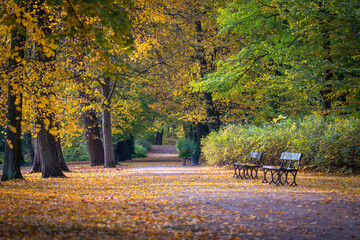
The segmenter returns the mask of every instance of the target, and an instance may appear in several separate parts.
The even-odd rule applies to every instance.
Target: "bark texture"
[[[114,167],[116,166],[114,153],[113,146],[112,134],[111,123],[110,100],[111,96],[110,95],[110,80],[109,78],[105,78],[103,88],[103,95],[107,101],[104,103],[104,107],[102,113],[102,126],[103,130],[104,152],[104,167],[107,168]]]
[[[40,154],[42,161],[41,169],[42,175],[43,178],[56,177],[65,177],[65,175],[63,174],[61,166],[58,158],[58,154],[56,145],[56,141],[55,137],[51,134],[50,134],[48,130],[45,129],[45,126],[42,122],[41,126],[42,125],[41,129],[38,135]]]
[[[62,170],[66,172],[70,172],[70,170],[67,166],[64,158],[61,145],[61,141],[59,137],[57,138],[56,139],[56,146],[58,158],[60,165]]]
[[[6,137],[4,160],[3,174],[1,178],[2,181],[10,180],[15,179],[23,179],[20,169],[21,159],[22,156],[21,151],[21,131],[22,109],[22,94],[20,89],[21,85],[21,81],[15,78],[11,78],[8,87],[8,105]],[[26,39],[22,32],[24,30],[21,26],[20,28],[13,28],[11,36],[12,37],[11,44],[11,48],[12,52],[17,52],[19,57],[24,58],[24,54],[25,42]],[[19,65],[14,58],[9,58],[9,71],[13,73]]]
[[[104,164],[104,150],[101,139],[99,125],[95,110],[93,109],[88,109],[83,115],[83,120],[85,129],[85,133],[88,150],[90,165],[91,166],[99,166]]]
[[[32,173],[41,172],[41,160],[40,151],[39,140],[37,136],[35,139],[34,137],[34,155],[32,167],[30,171]]]
[[[162,129],[161,133],[159,130],[156,134],[155,145],[163,145],[163,135],[164,131]]]

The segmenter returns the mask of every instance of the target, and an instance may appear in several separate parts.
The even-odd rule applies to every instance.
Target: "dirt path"
[[[271,186],[267,184],[261,184],[261,180],[244,180],[234,179],[228,171],[226,175],[220,174],[216,177],[203,166],[181,166],[182,160],[177,158],[176,148],[171,146],[154,146],[147,160],[137,160],[140,166],[129,169],[129,173],[137,175],[141,179],[143,175],[163,178],[164,182],[171,183],[175,179],[179,179],[181,187],[175,188],[172,195],[166,197],[175,208],[179,209],[193,207],[192,214],[201,216],[202,221],[192,226],[192,232],[200,231],[204,228],[211,229],[214,238],[226,239],[230,237],[248,239],[360,239],[360,209],[359,196],[339,194],[323,191],[315,191],[301,187],[301,180],[299,180],[300,186],[296,188]],[[146,165],[146,161],[152,162],[151,166]],[[164,205],[163,211],[170,207]]]
[[[148,154],[149,157],[152,158],[171,158],[178,157],[178,153],[176,147],[177,146],[163,145],[153,145],[150,152]]]
[[[262,173],[258,174],[261,179],[249,180],[234,179],[232,168],[225,168],[202,165],[194,166],[182,166],[182,159],[178,158],[175,147],[167,146],[154,146],[148,158],[121,162],[114,168],[106,168],[102,166],[90,167],[88,162],[79,162],[67,163],[72,172],[66,173],[67,178],[42,179],[40,173],[28,174],[29,167],[21,169],[26,181],[9,181],[0,183],[0,239],[142,239],[293,239],[297,240],[310,239],[360,239],[360,177],[309,173],[300,172],[297,181],[299,186],[295,187],[277,186],[261,183]]]

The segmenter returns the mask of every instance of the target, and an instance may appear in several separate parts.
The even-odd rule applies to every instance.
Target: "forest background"
[[[1,2],[0,28],[1,134],[4,166],[2,180],[21,178],[20,166],[23,156],[33,163],[32,172],[41,171],[43,177],[64,176],[63,171],[68,171],[65,160],[89,159],[91,166],[115,167],[117,163],[130,157],[128,153],[134,153],[134,138],[139,151],[140,143],[157,136],[159,144],[164,133],[167,138],[186,138],[198,145],[202,142],[202,154],[209,163],[225,165],[242,158],[251,150],[266,151],[266,161],[272,162],[283,150],[304,152],[304,167],[325,171],[356,172],[360,169],[359,75],[360,42],[359,5],[357,1],[324,0],[314,1],[271,0],[257,1],[166,0],[110,1],[41,0],[21,1],[9,1]]]

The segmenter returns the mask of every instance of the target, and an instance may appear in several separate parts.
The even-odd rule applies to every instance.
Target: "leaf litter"
[[[148,159],[138,159],[120,163],[117,168],[89,167],[88,163],[80,162],[68,164],[72,172],[66,174],[68,178],[42,179],[39,173],[29,174],[27,168],[22,169],[26,181],[8,181],[0,184],[0,239],[7,239],[265,239],[310,239],[315,238],[340,239],[352,239],[360,236],[360,183],[358,175],[346,176],[315,173],[299,173],[297,187],[276,186],[261,183],[261,179],[249,180],[234,179],[232,168],[223,168],[203,165],[199,166],[182,166],[182,160],[172,157],[168,159],[152,157]]]

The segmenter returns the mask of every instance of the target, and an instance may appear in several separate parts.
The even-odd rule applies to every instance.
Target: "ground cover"
[[[28,168],[22,169],[26,181],[9,181],[0,183],[0,239],[263,239],[312,239],[316,238],[339,239],[351,239],[360,237],[360,177],[313,173],[299,173],[297,187],[280,187],[261,183],[261,179],[251,180],[232,179],[233,169],[208,166],[182,166],[182,161],[173,154],[164,154],[155,150],[147,159],[137,159],[122,163],[115,168],[91,167],[85,162],[76,162],[69,164],[71,172],[66,174],[68,178],[42,179],[40,174],[28,174]]]

